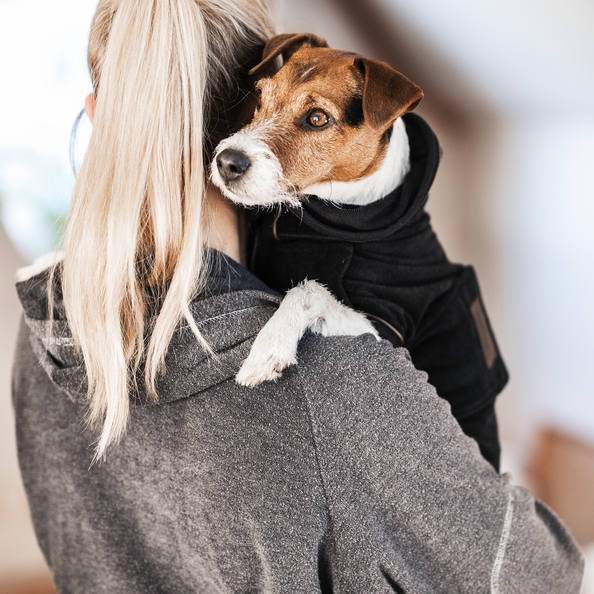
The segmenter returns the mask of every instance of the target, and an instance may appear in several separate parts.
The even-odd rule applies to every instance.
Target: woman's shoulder
[[[299,364],[295,369],[305,390],[309,392],[323,393],[327,402],[329,397],[338,399],[337,405],[342,406],[352,403],[358,406],[370,406],[372,402],[379,404],[388,401],[394,405],[406,401],[408,406],[416,399],[420,398],[424,401],[423,406],[432,406],[449,412],[449,406],[437,396],[435,389],[428,382],[426,373],[414,367],[407,348],[396,348],[387,340],[377,340],[371,335],[324,337],[308,333],[300,343],[298,355]]]
[[[483,460],[475,442],[465,437],[451,412],[449,404],[438,396],[433,386],[428,383],[426,373],[415,368],[406,349],[393,347],[387,340],[377,341],[372,335],[333,337],[327,338],[310,334],[303,339],[298,352],[298,365],[286,370],[286,381],[297,386],[310,416],[312,434],[322,471],[328,481],[338,485],[344,482],[344,476],[358,466],[366,481],[372,476],[378,477],[375,487],[381,491],[385,487],[384,480],[393,480],[395,469],[415,465],[432,466],[440,459],[445,467],[462,459],[467,461],[466,469],[475,468],[490,474],[492,470]],[[429,485],[429,476],[422,479]],[[472,479],[470,471],[466,478]]]
[[[298,382],[309,411],[316,456],[330,513],[350,557],[367,567],[380,559],[387,560],[375,575],[389,576],[391,583],[402,583],[403,570],[412,584],[426,584],[429,591],[476,592],[477,584],[486,585],[501,581],[507,591],[578,592],[583,562],[575,542],[555,515],[520,488],[511,486],[509,475],[500,475],[483,459],[475,441],[464,435],[446,403],[428,382],[426,374],[413,366],[407,351],[368,335],[328,338],[308,334],[300,345],[298,366],[290,369],[286,377]],[[345,570],[354,580],[356,562]],[[374,578],[367,574],[365,584]]]

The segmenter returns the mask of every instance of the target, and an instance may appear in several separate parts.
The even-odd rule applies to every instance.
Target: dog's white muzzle
[[[244,206],[271,206],[281,203],[287,203],[298,207],[299,201],[289,182],[284,177],[281,164],[264,140],[262,132],[255,129],[238,132],[217,145],[211,169],[211,180],[220,188],[224,195],[234,202]]]

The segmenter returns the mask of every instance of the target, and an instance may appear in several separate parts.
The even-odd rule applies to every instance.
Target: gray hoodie
[[[185,326],[176,331],[167,356],[167,371],[159,383],[160,405],[149,405],[142,390],[134,395],[129,427],[121,442],[109,451],[105,462],[90,467],[96,433],[84,426],[86,383],[83,364],[73,347],[58,289],[53,336],[47,341],[45,271],[17,285],[25,314],[16,353],[13,387],[20,464],[38,539],[61,593],[308,593],[578,594],[584,564],[574,540],[556,516],[523,489],[511,486],[508,476],[499,476],[482,458],[475,443],[461,432],[445,401],[437,397],[425,374],[413,368],[406,350],[368,336],[326,338],[308,334],[299,346],[299,364],[287,370],[281,380],[250,389],[237,385],[233,379],[254,338],[279,303],[279,298],[235,262],[221,258],[205,293],[191,304],[194,317],[218,356],[209,360]]]

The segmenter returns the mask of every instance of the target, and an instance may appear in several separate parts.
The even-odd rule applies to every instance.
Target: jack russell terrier
[[[484,310],[473,268],[450,263],[431,228],[424,206],[439,163],[439,144],[425,121],[411,113],[424,96],[419,87],[387,65],[349,52],[331,49],[322,38],[309,34],[274,36],[265,46],[262,62],[249,73],[260,76],[258,105],[252,122],[217,146],[211,171],[212,180],[230,200],[240,205],[259,208],[252,216],[252,271],[274,289],[287,293],[280,307],[259,334],[236,379],[241,384],[254,385],[280,376],[284,368],[296,363],[298,341],[308,329],[325,335],[354,335],[370,332],[409,349],[414,366],[427,372],[439,395],[448,400],[464,431],[476,439],[485,457],[497,468],[499,453],[493,404],[508,378]]]

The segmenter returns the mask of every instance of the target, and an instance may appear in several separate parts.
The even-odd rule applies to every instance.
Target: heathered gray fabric
[[[66,321],[59,322],[48,353],[42,346],[45,339],[43,274],[19,285],[28,325],[23,324],[17,348],[13,382],[20,464],[38,539],[61,593],[311,593],[578,594],[583,570],[582,556],[567,530],[550,510],[500,476],[482,459],[474,442],[463,435],[445,403],[410,362],[407,351],[367,336],[329,338],[307,335],[299,347],[299,365],[288,370],[280,381],[249,390],[232,380],[252,341],[279,301],[254,278],[233,262],[225,262],[213,283],[219,290],[193,304],[193,313],[220,356],[218,364],[206,359],[186,328],[177,334],[169,350],[160,406],[143,404],[142,393],[132,410],[129,428],[122,442],[110,451],[105,462],[89,468],[96,433],[84,428],[84,372],[68,340]]]

